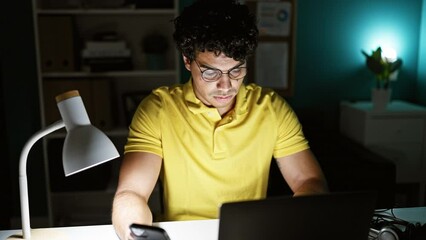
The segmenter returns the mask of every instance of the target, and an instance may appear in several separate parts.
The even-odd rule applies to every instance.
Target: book
[[[89,41],[85,42],[86,49],[95,50],[93,51],[104,50],[120,50],[127,49],[126,42],[124,41]]]

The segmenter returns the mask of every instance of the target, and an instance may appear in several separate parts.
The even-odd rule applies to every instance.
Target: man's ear
[[[191,60],[182,54],[184,64],[185,68],[189,71],[191,71],[191,66],[190,68],[191,62]]]

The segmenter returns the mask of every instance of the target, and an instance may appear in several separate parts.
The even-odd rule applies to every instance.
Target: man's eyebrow
[[[242,62],[241,62],[232,68],[230,69],[234,69],[240,67],[245,64],[246,64],[246,61]]]
[[[207,65],[203,63],[200,63],[200,68],[205,68],[215,70],[220,70],[220,69],[213,67]],[[246,63],[246,61],[242,62],[241,62],[236,65],[233,67],[227,70],[230,70],[235,69],[240,67]]]

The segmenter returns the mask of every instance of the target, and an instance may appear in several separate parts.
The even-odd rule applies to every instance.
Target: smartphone
[[[146,225],[138,224],[131,224],[130,226],[131,236],[136,240],[170,240],[169,236],[165,230],[159,227]]]

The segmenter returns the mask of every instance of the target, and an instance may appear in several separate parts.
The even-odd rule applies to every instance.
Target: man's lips
[[[222,98],[223,99],[230,98],[233,96],[229,95],[218,95],[220,96],[215,96],[215,98]]]
[[[224,96],[222,95],[218,95],[213,97],[218,101],[226,101],[230,100],[233,96],[232,95],[228,95]]]
[[[214,98],[221,99],[227,99],[232,98],[232,95],[218,95],[213,97],[216,97]]]

